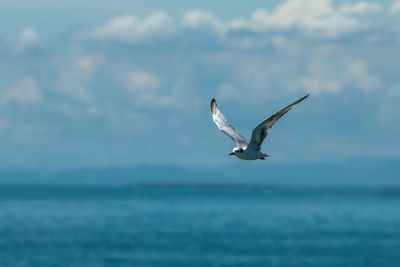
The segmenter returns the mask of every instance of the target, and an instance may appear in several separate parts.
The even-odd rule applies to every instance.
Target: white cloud
[[[74,64],[79,72],[84,75],[88,77],[91,76],[94,70],[103,60],[103,55],[98,54],[92,55],[86,54],[82,54],[74,58]]]
[[[74,51],[67,53],[60,56],[54,67],[55,74],[53,75],[54,81],[52,89],[59,94],[81,102],[84,104],[91,104],[96,100],[96,96],[92,89],[89,85],[92,78],[95,77],[94,72],[95,70],[103,60],[103,55],[101,54],[78,53]],[[62,67],[58,67],[59,63]]]
[[[231,29],[239,29],[244,28],[256,31],[281,30],[297,29],[308,33],[321,35],[324,37],[336,37],[348,32],[358,29],[360,25],[359,21],[352,17],[346,15],[333,7],[330,0],[288,0],[271,12],[261,9],[254,11],[249,20],[235,19],[228,24]]]
[[[141,70],[137,70],[127,74],[125,80],[125,88],[132,94],[134,102],[138,104],[145,105],[149,104],[156,105],[162,100],[162,98],[158,89],[160,84],[159,80],[156,75],[148,71]]]
[[[240,18],[235,18],[228,22],[227,22],[226,26],[228,30],[236,30],[245,29],[249,29],[251,28],[249,24],[250,24],[246,19]]]
[[[340,93],[343,89],[360,90],[366,93],[382,87],[383,83],[382,79],[377,75],[370,71],[367,64],[363,61],[353,61],[345,63],[343,68],[335,66],[343,63],[337,62],[332,65],[325,62],[330,59],[331,56],[327,57],[318,57],[311,63],[308,75],[305,77],[300,78],[299,83],[300,87],[309,90],[314,93],[320,93],[324,92],[331,93]]]
[[[83,107],[78,107],[69,103],[65,102],[60,102],[55,105],[56,109],[65,115],[72,117],[79,116],[81,117],[85,115],[92,116],[100,115],[100,109],[96,106],[92,104],[89,104]]]
[[[40,38],[37,32],[34,28],[28,27],[21,32],[16,41],[15,47],[14,48],[16,53],[20,53],[36,48],[40,46],[41,42]]]
[[[1,104],[14,103],[21,106],[38,105],[42,100],[42,95],[37,85],[36,81],[32,76],[24,78],[12,87],[7,90],[1,97]]]
[[[310,59],[310,64],[305,77],[300,77],[299,82],[300,88],[303,88],[313,93],[320,93],[324,92],[331,93],[339,93],[343,88],[344,79],[343,74],[340,69],[336,68],[337,62],[332,61],[332,57],[337,51],[335,47],[322,47],[314,51],[314,55]]]
[[[340,10],[345,13],[348,14],[362,14],[373,13],[377,12],[381,10],[381,6],[380,5],[376,3],[364,2],[356,2],[358,3],[350,4],[345,4],[341,6]]]
[[[92,103],[95,99],[95,95],[86,87],[81,84],[77,83],[73,84],[72,84],[65,88],[64,87],[63,93],[64,93],[82,102],[87,103]]]
[[[134,15],[117,16],[90,31],[87,35],[91,38],[133,43],[145,41],[158,41],[170,38],[186,29],[198,30],[207,29],[225,37],[227,33],[242,30],[246,30],[261,33],[269,32],[284,33],[294,30],[307,35],[320,38],[336,38],[355,31],[367,29],[374,22],[366,21],[364,17],[356,15],[378,12],[382,7],[378,4],[361,1],[353,4],[345,4],[339,7],[335,7],[330,0],[285,0],[273,10],[259,9],[255,10],[249,18],[238,17],[228,21],[224,21],[215,14],[202,10],[189,10],[184,13],[179,25],[168,13],[156,12],[142,19]]]
[[[333,93],[338,93],[342,90],[342,85],[337,81],[333,80],[325,79],[321,77],[306,77],[300,79],[300,86],[305,89],[310,91],[312,93],[320,93],[324,92]]]
[[[152,91],[158,88],[159,86],[159,81],[155,75],[151,73],[146,71],[141,70],[139,71],[135,71],[129,74],[127,78],[127,86],[130,90],[135,91]]]
[[[381,87],[383,83],[380,77],[370,72],[366,63],[362,61],[356,61],[348,64],[347,69],[349,75],[351,80],[357,87],[365,92],[369,92],[370,91]]]
[[[179,86],[173,82],[167,86],[163,86],[163,79],[153,72],[141,69],[135,69],[137,70],[127,72],[122,80],[124,88],[128,91],[137,107],[156,108],[179,108],[188,103],[192,103],[192,101],[181,101],[187,98],[185,90],[186,89]]]
[[[90,32],[89,36],[98,39],[107,39],[125,42],[137,42],[145,40],[155,39],[158,40],[167,38],[173,34],[176,30],[176,26],[174,20],[168,15],[162,12],[156,12],[144,19],[140,19],[133,15],[122,16],[113,18],[107,23],[96,28]]]
[[[400,1],[398,0],[394,1],[393,0],[391,7],[390,6],[390,11],[393,13],[400,13]]]
[[[238,89],[233,86],[234,85],[227,83],[223,83],[225,84],[220,85],[217,89],[218,98],[227,99],[234,99],[236,100],[241,99],[242,95]]]
[[[117,16],[90,31],[87,35],[92,38],[99,39],[133,43],[145,41],[155,41],[164,40],[171,37],[185,29],[191,29],[195,30],[208,29],[223,35],[232,31],[243,30],[243,29],[260,33],[272,31],[275,32],[283,32],[294,30],[314,36],[325,38],[335,38],[362,29],[366,29],[371,22],[367,21],[362,21],[362,17],[355,15],[376,12],[380,10],[381,6],[375,3],[359,2],[352,4],[345,4],[340,7],[335,7],[330,0],[286,0],[272,10],[258,9],[253,12],[249,18],[235,18],[229,21],[224,21],[219,17],[212,13],[202,10],[189,10],[184,13],[179,26],[170,15],[162,12],[156,12],[146,17],[142,18],[132,15]]]
[[[217,17],[211,13],[199,10],[191,10],[184,13],[184,16],[182,20],[182,26],[185,28],[192,28],[209,27],[217,31],[223,32],[222,31],[224,30],[224,26],[222,21]]]

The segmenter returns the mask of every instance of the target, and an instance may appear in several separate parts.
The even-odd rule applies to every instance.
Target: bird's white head
[[[232,152],[228,154],[231,155],[236,155],[242,153],[244,150],[244,148],[236,147],[234,148],[233,148]]]

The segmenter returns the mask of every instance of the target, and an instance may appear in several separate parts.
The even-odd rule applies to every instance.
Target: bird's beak
[[[229,155],[233,155],[236,154],[232,152],[230,153],[229,154]]]

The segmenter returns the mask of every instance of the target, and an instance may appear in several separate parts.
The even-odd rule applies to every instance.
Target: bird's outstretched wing
[[[243,136],[235,130],[235,129],[218,109],[216,101],[214,97],[211,101],[211,112],[213,120],[219,129],[227,135],[236,143],[238,147],[245,147],[247,146],[247,142]]]
[[[285,114],[296,105],[305,99],[310,95],[308,93],[307,95],[294,102],[282,109],[259,124],[252,132],[252,136],[248,147],[254,150],[260,150],[262,143],[268,134],[268,129],[269,129]]]

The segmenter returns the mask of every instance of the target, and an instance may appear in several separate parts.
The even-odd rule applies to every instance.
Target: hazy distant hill
[[[31,184],[40,183],[63,184],[113,184],[156,183],[246,183],[284,185],[400,185],[400,161],[352,161],[339,163],[328,162],[328,163],[277,164],[269,162],[241,162],[234,165],[218,168],[214,167],[209,169],[187,168],[176,166],[135,166],[128,168],[117,168],[119,167],[75,169],[46,172],[35,170],[6,169],[0,170],[0,183],[27,183]]]

